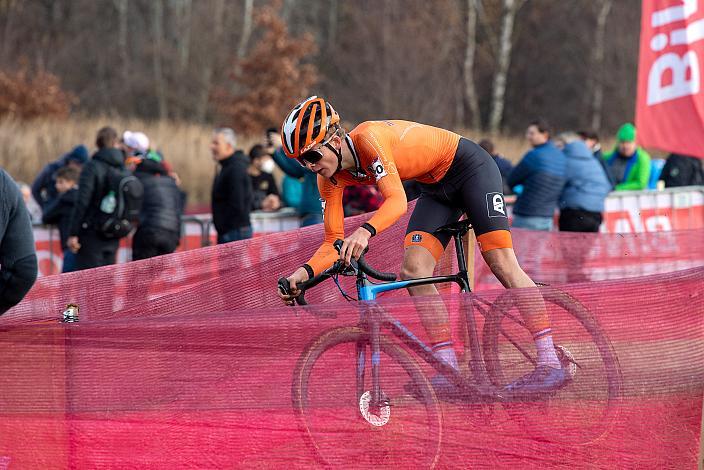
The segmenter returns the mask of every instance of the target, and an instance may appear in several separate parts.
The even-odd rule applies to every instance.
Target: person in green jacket
[[[603,158],[611,174],[613,181],[616,183],[615,190],[642,190],[647,189],[651,170],[651,157],[646,151],[636,145],[636,129],[634,125],[630,123],[626,123],[620,127],[617,133],[617,147],[610,153],[605,154]]]

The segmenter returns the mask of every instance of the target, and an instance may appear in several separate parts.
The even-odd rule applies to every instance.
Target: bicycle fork
[[[380,335],[380,324],[378,320],[371,320],[367,318],[365,324],[367,331],[369,331],[369,341],[361,340],[357,342],[356,347],[356,395],[359,400],[367,391],[371,394],[368,411],[378,416],[380,413],[381,409],[389,405],[387,398],[383,394],[380,383],[381,354]],[[371,361],[371,390],[366,390],[365,385],[366,362],[367,352],[367,345],[370,345]]]

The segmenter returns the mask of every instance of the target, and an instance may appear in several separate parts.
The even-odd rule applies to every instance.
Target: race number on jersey
[[[387,176],[387,173],[380,159],[381,158],[378,158],[372,163],[370,168],[376,180],[379,181],[382,177]]]

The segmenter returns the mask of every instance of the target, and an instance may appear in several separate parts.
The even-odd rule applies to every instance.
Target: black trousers
[[[167,254],[173,253],[179,244],[179,233],[155,228],[145,228],[139,227],[135,233],[132,245],[132,260],[139,260]]]
[[[603,219],[602,213],[598,212],[594,212],[577,209],[565,208],[560,211],[559,222],[559,231],[576,232],[598,232]]]
[[[76,256],[76,270],[80,270],[115,264],[116,258],[116,254],[119,244],[119,239],[106,239],[93,230],[84,230],[79,235],[79,242],[81,246]]]

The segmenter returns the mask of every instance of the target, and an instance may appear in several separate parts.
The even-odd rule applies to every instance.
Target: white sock
[[[441,348],[434,351],[434,355],[438,358],[442,360],[451,366],[458,371],[458,365],[456,356],[451,342],[449,346],[443,345]]]
[[[537,365],[547,365],[557,369],[561,368],[561,364],[556,354],[551,334],[547,334],[535,339],[535,343],[537,351]]]

